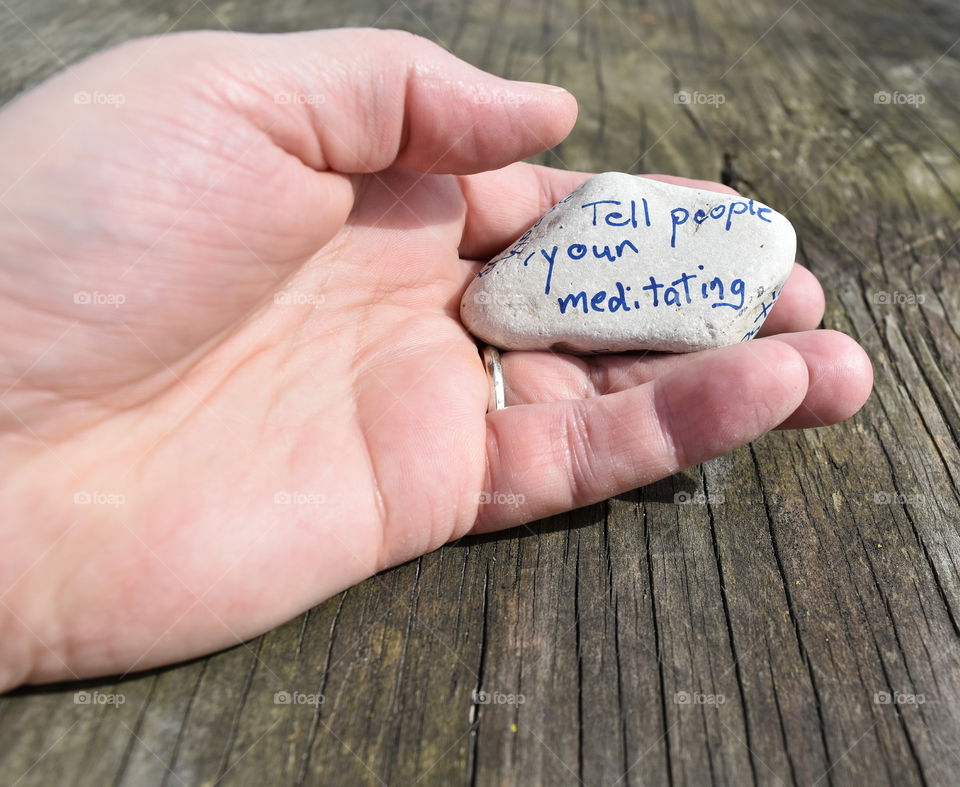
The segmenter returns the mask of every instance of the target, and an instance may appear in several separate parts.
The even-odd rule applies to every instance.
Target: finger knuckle
[[[557,446],[560,455],[558,459],[567,472],[572,497],[576,501],[586,500],[601,486],[602,480],[597,471],[597,457],[602,454],[603,446],[597,445],[597,439],[591,427],[591,422],[583,401],[577,401],[562,409],[561,422],[558,432],[560,436]]]

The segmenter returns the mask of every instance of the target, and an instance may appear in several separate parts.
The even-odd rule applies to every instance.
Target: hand
[[[486,415],[487,385],[477,348],[458,320],[460,295],[479,267],[587,175],[511,163],[558,143],[574,125],[576,101],[562,90],[503,80],[476,70],[422,39],[392,31],[342,30],[278,36],[197,33],[133,42],[71,67],[0,111],[0,287],[4,320],[0,337],[0,464],[5,479],[0,520],[0,687],[146,668],[215,650],[263,632],[356,582],[468,533],[506,527],[607,498],[736,448],[778,426],[819,426],[851,415],[869,395],[872,370],[860,347],[841,334],[813,330],[822,316],[823,296],[812,274],[797,266],[760,338],[743,345],[685,356],[580,358],[538,352],[504,355],[509,409]],[[520,505],[480,503],[482,491],[521,501]]]

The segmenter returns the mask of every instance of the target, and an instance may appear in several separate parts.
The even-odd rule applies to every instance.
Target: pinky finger
[[[644,385],[598,397],[515,406],[488,414],[486,491],[489,504],[481,506],[474,532],[498,530],[587,505],[652,482],[687,467],[728,452],[747,443],[779,425],[802,403],[808,384],[807,365],[798,350],[773,339],[761,339],[750,343],[719,349]]]

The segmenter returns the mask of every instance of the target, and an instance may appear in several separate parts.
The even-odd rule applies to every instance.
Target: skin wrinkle
[[[158,111],[152,111],[149,106],[139,109],[138,121],[147,121],[155,131],[163,131],[165,136],[160,138],[176,146],[197,151],[203,157],[214,156],[221,162],[223,167],[237,167],[254,175],[260,176],[271,173],[264,171],[262,163],[242,155],[254,144],[255,137],[270,141],[279,149],[289,153],[251,116],[255,110],[251,103],[240,116],[244,120],[242,132],[238,129],[215,139],[207,137],[185,122],[183,117],[169,117]],[[187,163],[176,159],[160,162],[160,171],[185,182],[187,177],[195,174]],[[138,129],[132,129],[137,145],[145,146],[151,154],[158,146],[146,142]],[[197,96],[193,101],[198,105],[189,107],[191,112],[199,112],[203,96]],[[221,120],[224,113],[220,111],[207,110],[213,120]],[[203,184],[197,184],[197,196],[204,192]],[[161,156],[164,151],[156,150]]]
[[[376,299],[366,305],[359,324],[363,326],[370,325],[375,327],[375,334],[361,333],[358,344],[369,349],[365,356],[356,358],[351,370],[355,380],[353,387],[358,425],[363,419],[359,416],[360,408],[356,401],[356,392],[362,385],[362,377],[370,372],[377,386],[381,385],[375,370],[376,365],[394,361],[402,357],[393,349],[386,349],[387,343],[378,339],[383,327],[378,325],[376,309],[381,305]],[[395,564],[386,545],[386,541],[391,532],[390,524],[401,520],[391,517],[391,512],[382,492],[382,468],[378,467],[367,434],[363,433],[364,446],[369,459],[381,524],[381,559],[378,565],[382,569]],[[467,498],[458,495],[454,504],[455,515],[453,524],[447,529],[432,519],[427,541],[432,549],[448,541],[463,520],[465,530],[470,528],[471,519],[475,521],[476,517],[466,518],[461,513],[462,500]],[[438,315],[427,315],[417,312],[411,312],[401,320],[393,322],[392,330],[397,330],[402,324],[423,322],[434,323]],[[419,344],[406,348],[406,354],[414,356],[422,354],[422,349]],[[477,353],[478,374],[476,380],[483,380],[484,372]],[[413,290],[433,286],[430,283],[408,285]],[[416,332],[428,336],[434,331],[427,330]],[[373,419],[378,419],[381,413],[376,413]],[[466,335],[465,329],[460,330]]]
[[[599,395],[603,395],[610,392],[612,387],[610,383],[610,368],[606,366],[602,366],[592,365],[584,361],[581,367],[583,374],[577,378],[580,390],[580,395],[586,397],[595,397]]]
[[[357,427],[361,434],[371,474],[372,489],[380,521],[379,529],[381,536],[378,543],[377,570],[382,570],[396,564],[396,559],[391,554],[387,542],[388,536],[396,537],[391,526],[403,520],[391,515],[391,510],[386,498],[383,494],[382,469],[375,456],[378,452],[372,450],[367,432],[362,427],[361,407],[357,397],[357,387],[353,388]],[[431,521],[430,531],[426,540],[431,547],[438,546],[449,539],[445,538],[438,541],[435,523]],[[403,533],[399,544],[401,548],[405,548],[402,538],[407,534]],[[392,461],[393,457],[386,456],[384,461]],[[378,428],[376,423],[373,428]],[[418,547],[418,552],[423,549]]]
[[[127,400],[116,400],[116,391],[112,388],[99,392],[57,390],[53,387],[41,386],[24,387],[26,380],[21,380],[17,385],[17,393],[46,392],[56,396],[66,405],[82,409],[84,429],[95,429],[110,418],[124,413],[130,414],[155,401],[175,392],[182,384],[182,380],[193,377],[194,373],[214,350],[219,348],[233,338],[234,331],[232,326],[225,329],[184,358],[165,365],[161,364],[155,369],[123,383],[123,391]],[[58,420],[48,424],[38,423],[33,427],[47,439],[57,441],[68,436],[56,431]],[[98,407],[98,415],[91,417],[91,406]],[[19,428],[19,421],[11,424],[14,429]],[[0,421],[6,414],[0,410]],[[53,428],[56,433],[47,432],[47,428]],[[77,426],[71,431],[76,434]]]
[[[772,405],[773,400],[764,400],[753,397],[754,413],[755,417],[762,412],[765,417],[756,419],[764,424],[771,424],[771,429],[790,415],[793,411],[801,406],[809,390],[810,384],[810,372],[806,359],[790,345],[784,342],[777,342],[782,348],[786,348],[785,354],[781,348],[782,355],[792,356],[792,364],[798,371],[802,369],[804,378],[800,387],[803,392],[795,406],[782,415],[775,412]],[[781,378],[780,374],[764,366],[768,378],[773,377],[776,383],[782,387],[786,393],[795,393],[797,385],[786,385]],[[773,415],[780,415],[775,419]],[[786,359],[782,358],[781,363]]]
[[[238,323],[243,321],[247,315],[244,315],[233,321],[222,330],[219,337],[215,337],[197,348],[196,354],[191,353],[195,359],[209,351],[213,345],[217,344],[217,339],[229,334]],[[147,379],[158,374],[165,377],[168,374],[166,368],[145,372],[137,378],[137,382],[145,383]],[[85,314],[80,316],[88,321],[92,321],[92,317],[89,317]],[[171,360],[169,363],[175,367],[179,364]],[[169,385],[175,384],[175,380],[170,379]],[[255,304],[252,308],[255,309],[259,305]]]
[[[386,541],[388,533],[389,511],[383,495],[378,471],[360,413],[360,386],[361,376],[367,371],[361,366],[369,363],[369,359],[362,358],[361,348],[370,346],[366,340],[366,329],[371,320],[371,314],[376,304],[369,301],[362,309],[360,317],[356,323],[357,341],[354,345],[355,349],[351,355],[348,370],[352,412],[354,423],[360,434],[370,473],[372,497],[380,522],[380,538],[376,546],[376,566],[378,571],[387,567],[388,546]]]
[[[332,144],[337,150],[337,156],[323,155],[328,167],[344,172],[368,174],[384,170],[402,154],[409,138],[410,94],[413,86],[412,63],[408,58],[403,74],[390,73],[391,82],[386,84],[376,62],[351,63],[349,68],[338,74],[336,90],[343,94],[341,102],[353,101],[359,93],[377,97],[372,104],[352,106],[363,131],[355,136],[374,142],[373,148],[357,152],[354,148],[353,132],[347,137],[342,128],[332,131]],[[336,122],[328,117],[325,123],[321,112],[313,111],[315,133],[320,141],[328,136],[325,127],[336,127]],[[402,91],[405,100],[396,108],[388,97],[382,96],[385,91],[389,93]],[[390,39],[396,31],[384,31],[369,29],[374,36]],[[368,91],[357,91],[355,85],[364,80],[368,85]],[[389,109],[386,123],[382,119],[381,105]],[[389,40],[383,43],[389,47]],[[396,127],[399,118],[400,128]]]
[[[379,532],[381,537],[376,542],[375,570],[379,572],[389,567],[390,563],[387,558],[389,552],[387,541],[390,512],[383,494],[379,471],[366,434],[361,425],[357,403],[356,389],[353,388],[353,400],[354,418],[362,440],[368,465],[370,469],[371,490],[375,506],[380,522]]]
[[[31,680],[34,674],[29,665],[37,665],[38,659],[33,642],[28,643],[22,638],[16,638],[4,635],[2,657],[0,661],[0,687],[14,686]],[[0,603],[0,630],[6,635],[15,628],[23,628],[3,603]]]
[[[82,649],[75,645],[75,641],[81,641],[90,633],[81,631],[71,635],[71,620],[66,606],[54,603],[54,599],[69,596],[70,583],[75,580],[75,572],[67,571],[51,575],[49,571],[39,586],[35,586],[37,592],[26,607],[21,603],[19,614],[12,613],[14,621],[12,625],[26,634],[28,651],[33,654],[22,680],[27,683],[51,679],[49,674],[61,672],[64,664],[69,665],[74,663],[72,654]],[[40,560],[56,559],[63,543],[58,543]],[[23,580],[34,579],[31,568],[7,590],[11,591]],[[78,523],[78,516],[73,516],[67,530],[83,526]],[[16,641],[15,637],[8,637],[9,628],[4,628],[4,641]],[[45,490],[44,502],[52,497],[48,478],[48,486]],[[76,678],[80,677],[67,666],[70,676],[60,676]],[[38,620],[32,619],[38,610],[43,617]],[[44,503],[40,502],[33,510],[43,510]],[[70,554],[70,562],[76,562],[78,555]],[[8,597],[5,590],[0,597],[6,603]]]
[[[464,255],[463,246],[464,238],[469,237],[474,234],[473,225],[471,218],[472,213],[466,210],[458,244],[458,257]],[[471,198],[471,183],[469,176],[457,175],[455,179],[465,205],[469,203]],[[482,259],[474,262],[483,263]]]
[[[407,62],[404,77],[404,83],[403,87],[404,97],[404,110],[401,125],[399,139],[396,148],[395,160],[401,157],[406,153],[410,140],[410,126],[412,113],[406,110],[411,104],[411,92],[413,87],[414,81],[412,77],[416,72],[415,61],[412,59]]]
[[[558,411],[561,422],[558,432],[562,436],[558,446],[560,454],[557,458],[558,462],[566,471],[570,491],[569,498],[570,506],[575,507],[585,504],[595,491],[603,486],[590,458],[606,450],[607,446],[597,444],[596,436],[597,432],[592,427],[593,419],[589,417],[586,403],[582,400],[576,400]]]
[[[662,378],[652,381],[653,393],[651,400],[656,422],[660,428],[656,431],[662,439],[659,447],[670,461],[664,463],[663,469],[665,474],[670,474],[682,468],[690,466],[691,453],[684,445],[684,441],[676,427],[677,422],[670,399],[665,390]]]
[[[280,136],[274,131],[279,124],[275,121],[268,123],[264,120],[277,111],[277,96],[280,91],[276,90],[271,94],[265,84],[254,73],[249,80],[239,78],[249,69],[237,69],[234,57],[203,61],[208,70],[211,77],[194,81],[189,84],[199,88],[197,95],[215,104],[219,103],[234,110],[240,116],[246,118],[248,122],[280,149],[295,157],[305,165],[315,170],[327,169],[327,158],[323,152],[321,142],[323,135],[317,126],[318,116],[307,103],[300,106],[298,110],[315,130],[314,134],[295,134],[289,137]],[[296,128],[295,115],[290,114],[284,117]],[[295,138],[296,146],[289,145]]]

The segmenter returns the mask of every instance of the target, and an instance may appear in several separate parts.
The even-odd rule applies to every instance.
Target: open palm
[[[472,68],[424,40],[393,31],[345,30],[278,36],[191,34],[134,42],[73,66],[0,112],[0,292],[4,297],[0,458],[4,474],[0,569],[0,686],[143,668],[211,651],[262,632],[352,584],[471,531],[506,527],[605,498],[739,446],[776,426],[815,426],[843,419],[860,407],[871,386],[870,364],[854,342],[834,332],[812,331],[822,316],[823,296],[813,276],[797,266],[759,341],[689,356],[581,358],[545,353],[506,353],[507,409],[487,415],[487,383],[475,342],[458,320],[460,296],[477,269],[587,175],[510,163],[557,143],[574,124],[576,102],[564,91],[502,80]]]

